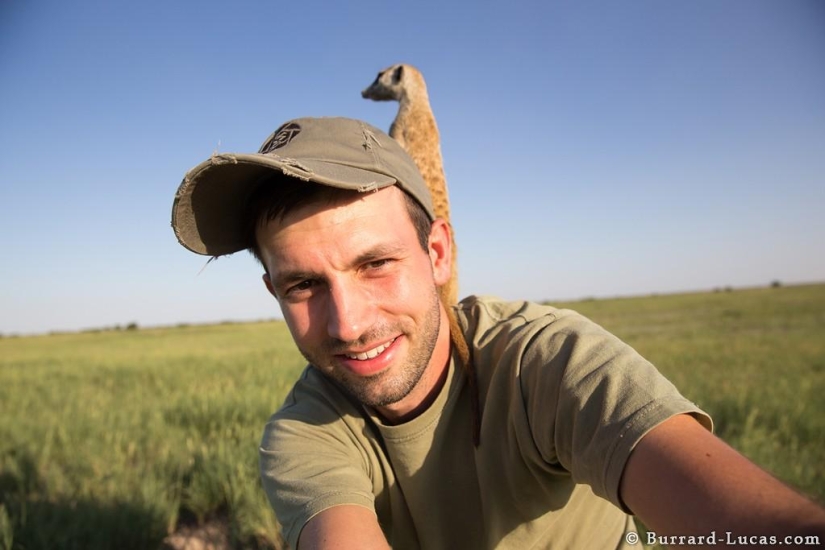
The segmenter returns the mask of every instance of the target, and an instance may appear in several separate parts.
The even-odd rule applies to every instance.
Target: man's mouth
[[[344,354],[347,358],[352,359],[359,360],[363,361],[364,360],[372,359],[378,356],[391,346],[396,339],[397,338],[393,338],[393,339],[368,351],[362,352],[355,354]]]

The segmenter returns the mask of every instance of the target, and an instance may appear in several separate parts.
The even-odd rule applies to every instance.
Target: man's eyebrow
[[[359,265],[391,256],[395,256],[401,254],[405,249],[404,245],[380,244],[361,253],[353,259],[353,266]]]

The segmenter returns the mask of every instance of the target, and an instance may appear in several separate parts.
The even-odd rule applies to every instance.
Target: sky
[[[439,128],[458,248],[459,293],[554,301],[757,286],[825,281],[825,4],[817,0],[555,1],[278,2],[274,1],[57,1],[1,0],[0,5],[0,231],[4,248],[0,265],[0,334],[28,334],[127,325],[151,326],[280,318],[278,306],[266,291],[254,260],[244,251],[212,262],[179,246],[170,227],[172,198],[186,171],[215,152],[253,152],[283,121],[302,116],[348,116],[388,130],[398,104],[366,101],[359,95],[381,69],[398,62],[411,63],[423,72]]]

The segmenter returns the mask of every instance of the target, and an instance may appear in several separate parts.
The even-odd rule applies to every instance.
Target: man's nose
[[[373,304],[356,282],[340,280],[330,284],[328,298],[328,324],[327,329],[330,336],[344,342],[353,342],[358,340],[372,323]]]

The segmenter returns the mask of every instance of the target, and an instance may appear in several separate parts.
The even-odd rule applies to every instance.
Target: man
[[[825,512],[781,484],[712,435],[710,419],[685,398],[634,350],[576,313],[528,303],[508,303],[488,298],[467,298],[456,309],[464,334],[450,335],[446,312],[435,289],[450,278],[450,237],[445,221],[433,217],[430,196],[410,157],[384,133],[362,122],[339,118],[305,119],[287,122],[266,141],[258,153],[216,155],[188,172],[175,198],[172,223],[180,243],[199,254],[222,255],[249,248],[262,263],[266,288],[277,299],[294,340],[309,364],[282,407],[268,422],[260,449],[263,484],[291,547],[303,548],[572,548],[617,548],[636,542],[631,512],[658,534],[677,544],[724,543],[726,533],[770,545],[774,536],[825,536]],[[468,384],[468,371],[453,365],[450,338],[464,337],[470,346],[475,385]]]

